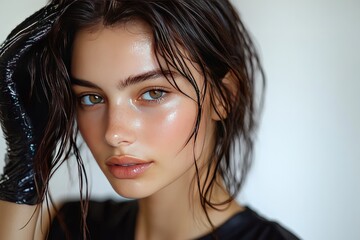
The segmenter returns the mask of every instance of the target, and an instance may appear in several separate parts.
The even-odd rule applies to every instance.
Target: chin
[[[115,192],[122,197],[130,199],[139,199],[148,197],[152,195],[153,193],[149,187],[139,184],[134,181],[130,182],[130,180],[125,180],[121,183],[117,182],[115,183],[110,181],[110,183]]]

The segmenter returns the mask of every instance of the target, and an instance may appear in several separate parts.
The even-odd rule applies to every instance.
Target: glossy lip
[[[105,162],[109,170],[109,171],[113,176],[114,177],[118,179],[133,179],[138,177],[151,167],[153,162],[151,161],[146,161],[141,159],[126,155],[122,155],[120,156],[113,156],[107,159]]]

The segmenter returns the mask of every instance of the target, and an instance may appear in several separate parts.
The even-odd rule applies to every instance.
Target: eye
[[[141,95],[141,100],[150,101],[158,101],[162,100],[165,95],[166,95],[166,91],[165,91],[161,89],[154,89],[147,91]]]
[[[93,94],[87,94],[89,95],[84,95],[80,97],[80,102],[82,105],[89,106],[93,106],[97,104],[103,103],[104,101],[104,100],[101,96]]]

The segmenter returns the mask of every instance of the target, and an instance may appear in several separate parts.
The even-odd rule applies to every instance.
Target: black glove
[[[37,147],[41,140],[42,131],[47,122],[47,109],[48,105],[45,95],[40,92],[34,94],[34,87],[28,67],[29,59],[36,57],[36,49],[40,49],[42,43],[60,14],[58,9],[58,5],[52,4],[41,9],[28,18],[13,30],[5,41],[0,47],[0,120],[7,145],[7,152],[5,158],[5,165],[3,174],[0,178],[0,199],[11,202],[35,205],[40,202],[39,194],[42,184],[37,177],[35,173],[33,160],[36,153]]]

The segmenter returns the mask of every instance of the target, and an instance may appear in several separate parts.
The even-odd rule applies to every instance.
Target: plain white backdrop
[[[266,103],[256,146],[256,158],[251,172],[243,191],[238,200],[251,206],[267,217],[280,222],[304,239],[325,239],[329,240],[346,239],[360,239],[360,82],[360,0],[298,0],[294,1],[276,0],[232,0],[237,7],[246,25],[254,37],[260,51],[267,77]],[[18,0],[14,1],[0,0],[0,41],[4,40],[7,34],[26,17],[45,4],[46,0]],[[51,191],[57,201],[77,197],[78,193],[74,162],[70,162],[58,171],[51,183]],[[92,196],[98,198],[118,198],[100,172],[90,155],[85,153],[91,182]],[[2,137],[0,143],[0,156],[4,156],[6,147]],[[0,169],[5,163],[0,159]]]

